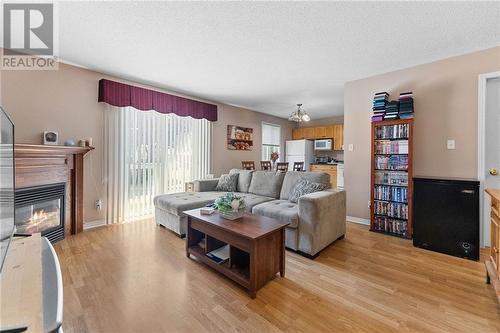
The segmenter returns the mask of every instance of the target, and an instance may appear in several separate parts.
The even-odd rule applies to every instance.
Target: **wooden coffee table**
[[[216,212],[211,215],[201,215],[199,208],[184,212],[188,217],[186,244],[186,253],[188,258],[192,255],[201,261],[247,289],[251,297],[255,298],[257,290],[261,288],[279,272],[282,278],[285,274],[285,228],[289,223],[275,219],[247,213],[241,218],[233,221],[224,219]],[[205,254],[227,244],[230,249],[230,257],[226,262],[218,263],[209,258]]]

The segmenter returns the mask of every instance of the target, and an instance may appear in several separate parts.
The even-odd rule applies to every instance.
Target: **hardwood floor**
[[[64,282],[64,332],[295,332],[500,332],[500,309],[491,286],[486,284],[483,261],[475,262],[414,248],[410,241],[369,232],[365,226],[348,224],[346,237],[324,250],[314,262],[287,250],[286,257],[286,278],[277,277],[259,291],[255,300],[251,299],[244,290],[209,268],[185,257],[184,241],[162,227],[158,227],[150,220],[93,229],[61,241],[55,247],[60,259]]]

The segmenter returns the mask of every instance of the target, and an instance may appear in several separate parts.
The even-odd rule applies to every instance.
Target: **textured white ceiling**
[[[232,105],[236,105],[286,118],[298,102],[302,104],[314,119],[343,114],[343,86],[344,82],[465,53],[500,45],[500,2],[251,2],[62,2],[59,6],[60,22],[60,56],[63,60],[113,75]]]

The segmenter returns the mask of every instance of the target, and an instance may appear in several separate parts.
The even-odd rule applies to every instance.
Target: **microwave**
[[[317,150],[332,150],[333,148],[333,140],[331,139],[320,139],[314,141],[314,149]]]

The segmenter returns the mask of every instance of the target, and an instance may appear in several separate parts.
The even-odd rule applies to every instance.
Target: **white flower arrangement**
[[[235,219],[243,216],[243,213],[246,206],[244,198],[238,196],[231,192],[229,192],[224,195],[216,199],[214,203],[214,208],[221,213],[224,218],[231,219]]]

